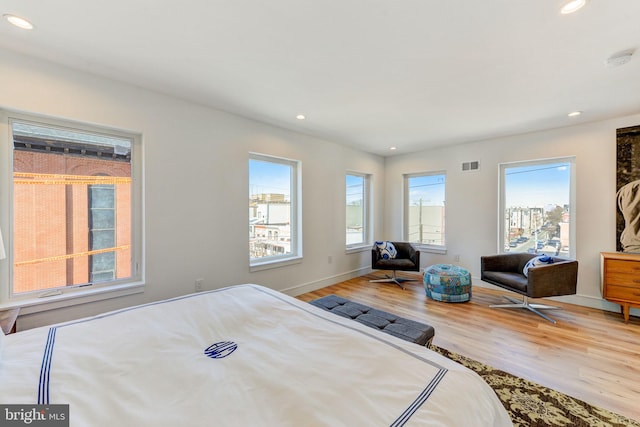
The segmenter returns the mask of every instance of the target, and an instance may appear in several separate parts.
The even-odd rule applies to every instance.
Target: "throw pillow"
[[[378,241],[375,243],[382,259],[394,259],[397,255],[397,251],[394,245],[389,241]]]
[[[528,272],[530,268],[535,267],[540,265],[544,265],[553,264],[555,260],[551,257],[546,255],[541,255],[543,256],[538,256],[533,258],[526,263],[523,269],[523,273],[525,277],[528,277]]]

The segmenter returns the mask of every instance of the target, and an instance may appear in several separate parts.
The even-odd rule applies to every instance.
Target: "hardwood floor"
[[[426,299],[420,275],[403,274],[398,276],[417,278],[417,282],[405,282],[405,291],[392,283],[369,283],[369,279],[376,277],[378,273],[356,278],[315,291],[297,296],[299,300],[308,301],[330,294],[334,294],[431,325],[435,328],[434,344],[478,360],[494,367],[539,383],[595,405],[608,409],[636,420],[640,420],[640,319],[632,317],[626,325],[621,314],[551,301],[546,301],[564,308],[546,312],[557,321],[555,325],[526,310],[489,308],[489,304],[504,303],[502,295],[515,294],[474,286],[472,300],[466,303],[445,303]]]

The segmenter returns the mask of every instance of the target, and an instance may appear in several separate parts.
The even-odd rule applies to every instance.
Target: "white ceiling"
[[[31,20],[36,27],[33,31],[19,30],[4,20],[0,23],[0,46],[186,99],[268,123],[360,148],[381,155],[399,154],[445,145],[572,125],[640,112],[640,0],[592,0],[576,14],[560,15],[563,0],[205,0],[141,0],[79,1],[1,0],[0,14],[12,13]],[[629,63],[617,68],[606,68],[603,61],[613,54],[626,49],[639,49]],[[567,118],[568,111],[583,110],[581,117]],[[308,117],[304,122],[294,119],[300,112]]]

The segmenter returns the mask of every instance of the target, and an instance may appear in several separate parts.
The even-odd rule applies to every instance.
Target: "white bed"
[[[512,426],[510,418],[490,387],[475,373],[423,347],[404,341],[258,285],[239,285],[209,292],[194,294],[53,326],[29,330],[4,337],[0,350],[0,404],[70,404],[70,426],[351,426]]]

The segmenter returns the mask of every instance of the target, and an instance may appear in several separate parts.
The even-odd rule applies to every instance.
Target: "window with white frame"
[[[301,234],[298,227],[300,214],[300,198],[298,192],[299,187],[300,165],[298,161],[251,153],[249,160],[249,248],[250,264],[254,266],[295,259],[301,257]]]
[[[502,218],[500,228],[500,252],[523,252],[574,257],[575,245],[573,197],[574,177],[574,158],[561,158],[535,161],[501,164],[501,187],[500,214]]]
[[[405,175],[405,239],[409,242],[437,249],[445,248],[445,194],[446,176],[444,172],[433,172],[435,173],[413,174]]]
[[[369,212],[369,175],[354,173],[346,173],[346,245],[347,249],[369,245],[369,240],[368,214]]]
[[[134,150],[136,135],[104,130],[88,126],[20,115],[7,118],[10,136],[11,165],[10,212],[10,289],[5,295],[15,300],[40,296],[46,293],[82,292],[94,288],[132,283],[140,280],[139,262],[141,258],[141,180],[134,184]]]

